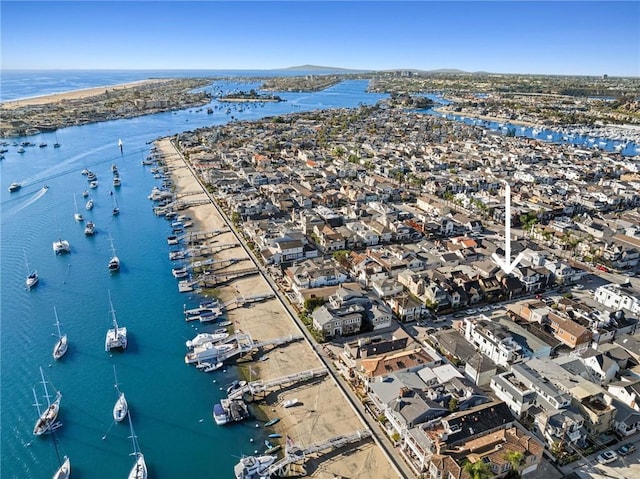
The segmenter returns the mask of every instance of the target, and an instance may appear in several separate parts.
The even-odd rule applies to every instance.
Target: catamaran
[[[120,422],[127,416],[128,412],[128,404],[124,393],[119,390],[116,373],[115,365],[113,366],[115,382],[114,386],[118,394],[118,398],[114,406],[113,411],[113,417],[116,422]]]
[[[106,335],[105,342],[105,351],[109,351],[114,348],[119,348],[126,349],[127,345],[127,327],[119,327],[116,318],[111,299],[109,292],[109,298],[110,310],[112,317],[113,324],[114,328],[108,330]]]
[[[55,360],[59,359],[67,352],[68,348],[68,339],[66,334],[61,334],[60,324],[55,306],[54,307],[54,312],[56,319],[56,325],[58,333],[58,339],[55,344],[53,350],[53,356]]]
[[[51,397],[48,392],[47,386],[42,369],[40,368],[41,377],[46,399],[47,399],[47,408],[41,412],[36,393],[34,388],[33,393],[36,401],[34,405],[38,408],[39,416],[34,427],[33,434],[39,436],[52,431],[56,427],[56,421],[59,413],[60,403],[62,395],[59,391],[56,391],[56,397],[54,401],[50,402]]]

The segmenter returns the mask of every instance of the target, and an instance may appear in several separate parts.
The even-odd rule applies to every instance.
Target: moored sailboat
[[[114,249],[112,238],[110,237],[112,256],[109,261],[108,266],[109,271],[112,272],[116,272],[119,270],[120,266],[120,260],[119,258],[116,254],[115,247]]]
[[[60,392],[56,390],[56,397],[54,401],[50,402],[50,397],[42,369],[40,368],[41,377],[46,399],[47,399],[47,408],[41,412],[35,391],[35,389],[33,390],[36,401],[35,405],[38,410],[39,416],[35,424],[33,431],[34,435],[39,436],[50,432],[57,427],[56,422],[59,412],[61,398],[62,396]]]
[[[25,253],[25,260],[27,271],[27,277],[25,281],[26,288],[29,290],[37,285],[39,281],[39,277],[37,271],[35,270],[30,270]]]
[[[84,217],[78,212],[78,208],[76,198],[74,193],[74,206],[75,208],[74,219],[76,222],[80,222],[84,221]]]
[[[113,417],[115,422],[120,422],[127,416],[128,412],[128,403],[124,394],[124,393],[119,390],[116,373],[115,365],[113,366],[115,382],[114,386],[118,394],[118,399],[117,399],[113,409]]]
[[[68,479],[70,476],[71,467],[70,464],[70,459],[66,456],[64,456],[64,461],[52,477],[54,478],[52,479]]]
[[[61,334],[60,324],[55,306],[54,307],[54,312],[56,319],[56,324],[58,335],[58,339],[55,344],[53,350],[53,356],[55,360],[59,359],[67,352],[68,348],[68,339],[66,334]]]
[[[128,415],[129,422],[131,434],[130,438],[132,439],[133,451],[131,455],[135,457],[135,462],[129,474],[128,479],[147,479],[147,467],[146,462],[144,456],[140,450],[136,435],[135,435],[131,419],[131,415]]]

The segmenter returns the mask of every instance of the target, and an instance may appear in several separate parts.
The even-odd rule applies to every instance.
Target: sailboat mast
[[[110,289],[108,292],[109,296],[110,310],[111,313],[114,326],[116,335],[117,337],[118,331],[118,326],[116,318],[115,311],[113,307],[111,298],[110,293]]]
[[[42,368],[40,366],[40,370],[43,387],[45,392],[45,396],[47,400],[47,407],[49,407],[51,405],[50,398],[47,387],[43,372]]]
[[[56,324],[58,333],[58,336],[60,339],[62,335],[61,335],[59,319],[58,318],[56,307],[54,305],[54,312],[56,320]]]
[[[32,388],[33,396],[34,394],[34,399],[35,401],[34,406],[36,406],[38,412],[38,416],[40,417],[42,413],[40,409],[40,403],[38,402],[38,398],[36,393],[35,388]]]

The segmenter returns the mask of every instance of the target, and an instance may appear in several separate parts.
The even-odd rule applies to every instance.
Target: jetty
[[[227,399],[232,400],[242,398],[247,392],[254,397],[261,394],[265,394],[271,389],[281,386],[285,386],[325,376],[329,373],[327,367],[321,367],[292,374],[269,380],[258,380],[250,382],[243,386],[234,390],[229,393]]]
[[[194,291],[196,285],[200,288],[214,288],[226,284],[232,280],[242,277],[254,275],[259,273],[259,269],[256,267],[252,267],[220,273],[205,273],[198,276],[192,280],[183,280],[178,283],[178,289],[180,293]]]

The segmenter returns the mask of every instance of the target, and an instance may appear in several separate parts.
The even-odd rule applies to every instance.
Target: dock
[[[263,380],[257,380],[249,383],[233,391],[228,395],[227,399],[231,400],[243,397],[245,393],[249,393],[254,397],[260,394],[264,394],[269,390],[279,386],[284,386],[325,376],[328,374],[328,369],[324,367],[304,371],[297,373],[265,381]]]
[[[319,442],[306,446],[300,446],[288,441],[285,447],[284,457],[270,466],[265,471],[261,471],[261,477],[267,478],[291,476],[305,476],[304,462],[311,456],[317,457],[347,446],[352,446],[357,444],[371,436],[371,432],[366,429],[361,429],[347,435],[342,435],[336,436],[324,441]]]

